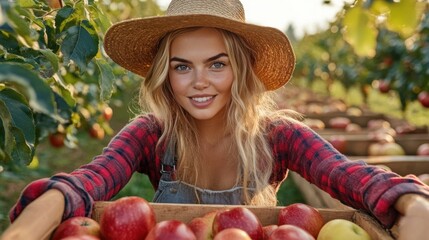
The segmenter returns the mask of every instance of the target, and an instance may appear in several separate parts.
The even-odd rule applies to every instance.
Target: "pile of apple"
[[[296,203],[283,207],[279,211],[277,224],[267,225],[262,225],[257,216],[250,210],[243,206],[235,206],[219,210],[214,210],[201,216],[196,216],[187,223],[177,220],[172,216],[171,220],[156,221],[156,214],[150,204],[143,198],[133,196],[120,198],[105,207],[100,217],[99,223],[89,217],[73,217],[61,223],[53,234],[52,240],[135,240],[139,239],[152,240],[228,240],[232,239],[239,240],[328,240],[343,239],[370,240],[369,234],[362,228],[353,222],[343,219],[336,219],[325,222],[322,215],[317,209],[302,203]]]

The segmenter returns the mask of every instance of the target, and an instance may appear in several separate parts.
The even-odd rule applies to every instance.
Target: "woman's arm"
[[[52,188],[35,200],[24,209],[20,215],[1,236],[1,240],[43,240],[48,240],[55,228],[60,224],[63,215],[65,202],[63,194],[58,190]]]
[[[414,194],[406,194],[401,196],[398,200],[395,205],[395,209],[401,214],[399,221],[399,233],[398,240],[417,239],[426,239],[429,234],[428,221],[429,223],[429,200],[420,195]]]

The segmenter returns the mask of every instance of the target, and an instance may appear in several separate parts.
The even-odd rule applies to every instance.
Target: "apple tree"
[[[39,143],[49,140],[53,147],[78,147],[77,133],[82,130],[99,139],[112,132],[109,123],[113,111],[109,105],[114,98],[120,95],[127,86],[139,80],[138,77],[125,71],[106,57],[102,47],[103,35],[112,22],[135,16],[160,14],[160,10],[154,1],[123,1],[113,0],[109,1],[37,0],[0,1],[0,172],[3,170],[15,172],[31,162]]]

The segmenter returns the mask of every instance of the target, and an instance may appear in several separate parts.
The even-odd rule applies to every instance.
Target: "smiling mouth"
[[[191,97],[192,100],[197,102],[199,103],[203,103],[208,101],[214,98],[214,96],[207,96],[205,97]]]

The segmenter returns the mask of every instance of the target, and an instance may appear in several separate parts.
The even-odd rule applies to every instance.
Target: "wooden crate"
[[[356,133],[335,133],[335,131],[318,131],[320,136],[328,140],[337,136],[341,136],[345,139],[346,143],[346,148],[343,153],[349,156],[369,156],[369,146],[373,143],[378,142],[369,134],[364,132]],[[398,135],[394,137],[394,141],[400,145],[404,150],[406,155],[417,155],[417,149],[420,145],[425,143],[429,143],[429,134],[424,133],[422,134],[410,134]]]
[[[332,113],[314,114],[305,114],[305,118],[317,119],[321,120],[325,125],[325,126],[329,126],[329,122],[332,118],[339,117],[345,117],[349,118],[352,123],[355,123],[362,127],[367,127],[369,121],[372,120],[385,120],[387,119],[385,115],[384,114],[368,112],[365,112],[358,116],[350,115],[349,115],[345,112],[330,112]]]
[[[216,210],[225,209],[235,207],[234,205],[212,205],[190,204],[176,204],[154,203],[150,203],[156,213],[156,217],[158,222],[165,220],[174,219],[182,221],[186,223],[190,221],[192,218],[204,215],[206,213]],[[356,223],[363,228],[369,233],[373,240],[391,240],[396,239],[387,230],[383,229],[379,223],[366,214],[352,209],[343,210],[333,209],[318,209],[326,222],[333,219],[344,219],[352,221]],[[279,211],[282,207],[265,207],[245,206],[249,209],[257,216],[263,225],[276,224]],[[104,207],[112,202],[96,202],[94,207],[93,216],[92,216],[95,220],[99,221],[102,212]]]
[[[429,156],[381,156],[379,157],[353,157],[350,159],[361,159],[372,165],[383,165],[389,167],[394,172],[402,176],[413,174],[417,176],[425,173],[429,173]],[[290,175],[301,192],[304,198],[309,205],[320,208],[347,209],[353,209],[333,198],[327,193],[316,186],[310,183],[295,172],[291,172]]]

